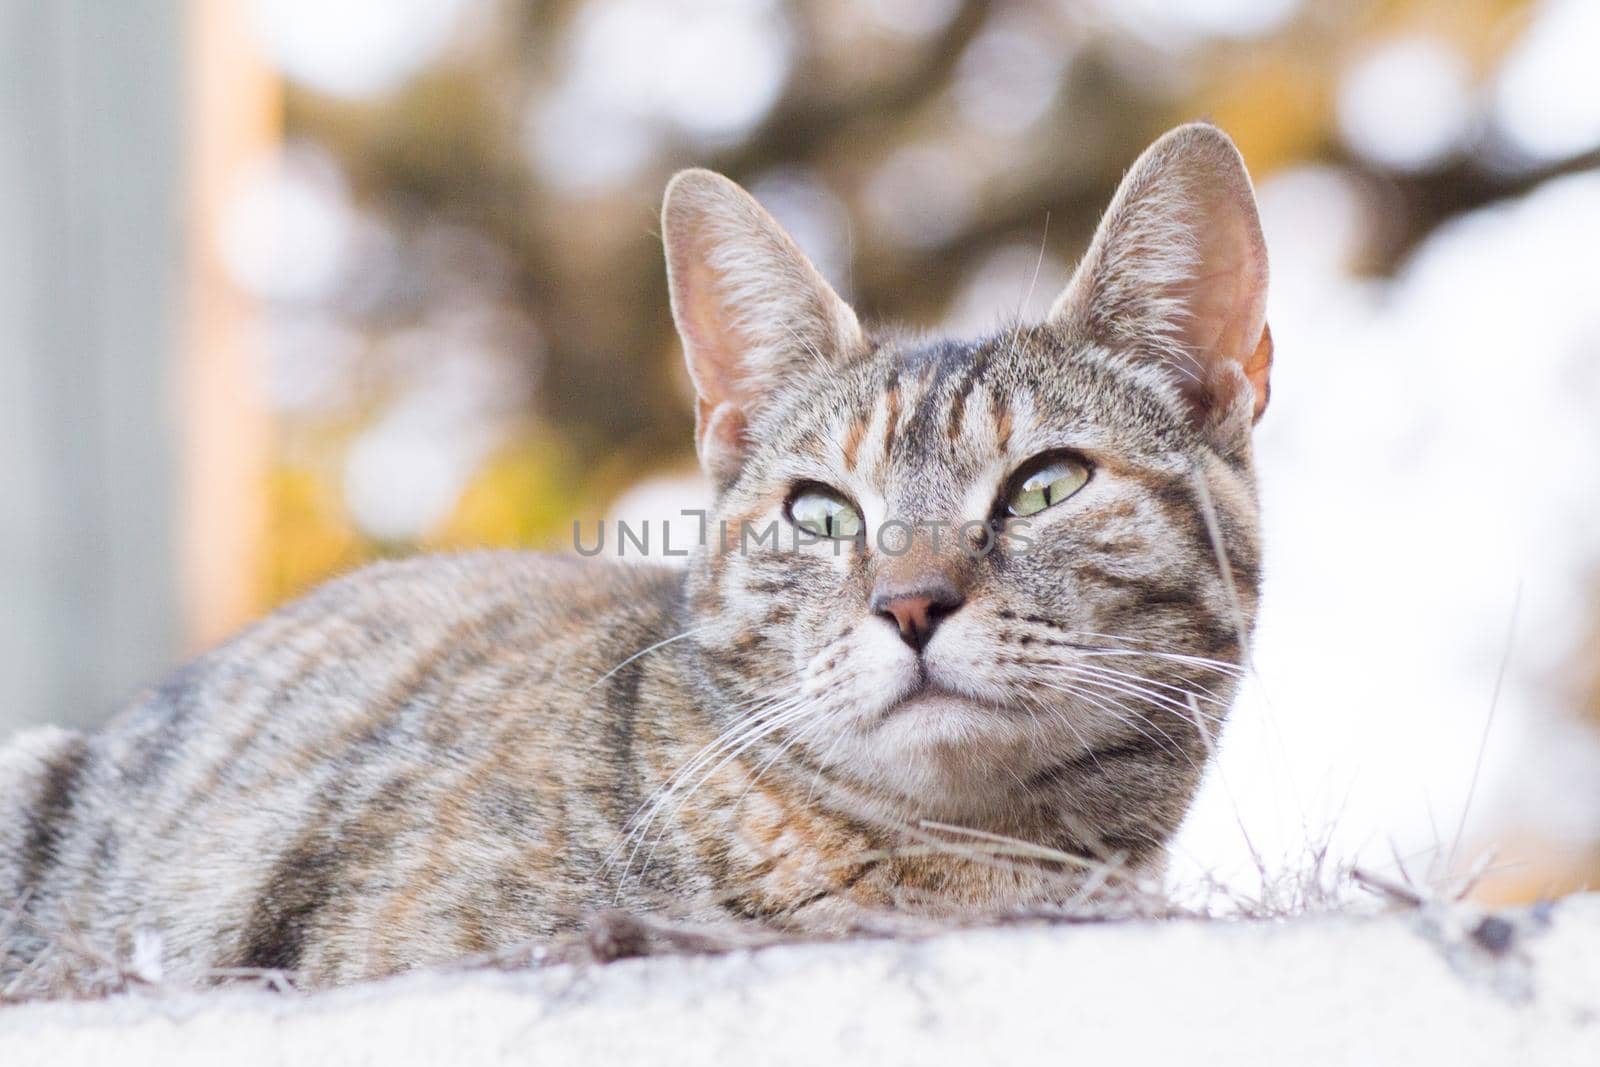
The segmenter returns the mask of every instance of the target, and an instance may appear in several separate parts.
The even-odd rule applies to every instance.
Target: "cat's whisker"
[[[1052,688],[1059,688],[1064,692],[1069,692],[1088,700],[1121,723],[1133,729],[1156,745],[1167,748],[1174,754],[1181,757],[1198,771],[1202,769],[1182,746],[1155,721],[1139,714],[1116,699],[1111,694],[1094,691],[1092,679],[1081,679],[1077,682],[1060,685],[1045,684]],[[1159,739],[1147,731],[1144,726],[1149,726],[1161,734]]]
[[[1085,685],[1096,687],[1182,713],[1186,720],[1188,716],[1188,705],[1165,695],[1144,690],[1115,679],[1107,678],[1092,671],[1061,666],[1053,669],[1067,673]],[[1166,731],[1152,718],[1146,717],[1146,721],[1166,736]]]
[[[1068,714],[1058,708],[1038,702],[1036,698],[1032,698],[1030,693],[1030,703],[1039,703],[1040,708],[1050,715],[1053,721],[1060,723],[1070,732],[1099,771],[1104,775],[1105,769],[1101,764],[1092,746]]]
[[[1165,743],[1165,747],[1188,763],[1190,767],[1199,772],[1204,770],[1203,766],[1195,760],[1194,756],[1153,718],[1140,715],[1137,709],[1130,707],[1114,696],[1107,694],[1106,699],[1112,706],[1122,711],[1128,718],[1129,724],[1142,723],[1155,730]],[[1091,690],[1098,684],[1092,680],[1084,682]],[[1185,723],[1190,721],[1186,716]],[[1146,737],[1151,736],[1145,732]]]
[[[1191,715],[1191,720],[1205,747],[1208,760],[1216,755],[1215,740],[1207,723],[1208,718],[1219,728],[1223,720],[1223,716],[1209,715],[1201,710],[1197,702],[1192,696],[1187,705]]]
[[[655,835],[640,867],[641,876],[649,867],[657,851],[671,829],[673,822],[687,801],[691,798],[724,767],[766,736],[770,735],[801,716],[796,713],[788,713],[783,720],[768,725],[726,755],[712,767],[706,771],[691,785],[680,793],[669,794],[666,800],[670,804],[656,829]],[[634,852],[649,839],[648,826]]]
[[[751,773],[749,781],[735,803],[735,807],[744,800],[750,790],[764,773],[772,767],[790,749],[815,733],[827,722],[831,715],[830,711],[813,708],[810,722],[805,723],[800,729],[788,732],[786,737],[779,743],[774,752]]]
[[[1182,751],[1163,730],[1162,738],[1150,733],[1144,726],[1153,724],[1105,693],[1096,691],[1086,685],[1072,682],[1042,683],[1048,688],[1084,699],[1108,715],[1120,724],[1132,729],[1157,746],[1170,748],[1181,756]],[[1093,758],[1093,748],[1083,742]],[[1099,766],[1098,758],[1093,761]]]
[[[745,714],[698,751],[663,784],[630,823],[637,824],[641,819],[648,822],[661,802],[727,748],[737,744],[748,734],[760,729],[773,718],[787,713],[797,702],[796,697],[774,702]]]
[[[837,731],[833,741],[817,763],[817,767],[813,775],[811,784],[806,795],[806,806],[810,805],[814,799],[818,787],[821,783],[824,772],[830,765],[832,757],[838,746],[844,739],[846,735],[844,731]],[[847,709],[842,707],[836,715],[842,716]]]
[[[1118,647],[1129,649],[1146,649],[1154,651],[1176,652],[1177,650],[1150,637],[1051,625],[1050,629],[1054,632],[1079,637],[1091,638],[1119,643]],[[1212,660],[1220,663],[1226,661]]]
[[[1105,647],[1073,646],[1075,652],[1088,656],[1104,656],[1141,657],[1159,659],[1188,665],[1237,678],[1243,676],[1246,672],[1236,665],[1225,662],[1187,654],[1131,649],[1120,649]]]
[[[1168,708],[1187,712],[1188,705],[1185,701],[1141,683],[1139,680],[1124,680],[1130,677],[1121,672],[1107,673],[1103,668],[1080,664],[1039,664],[1046,669],[1071,672],[1081,678],[1097,680],[1102,684],[1130,696],[1134,696]],[[1194,696],[1198,699],[1216,699],[1209,697],[1202,697],[1176,686],[1165,686],[1170,689],[1187,697]]]
[[[1096,664],[1074,664],[1079,667],[1126,680],[1132,684],[1149,686],[1170,692],[1186,699],[1192,696],[1200,700],[1206,700],[1226,707],[1227,702],[1203,685],[1197,686],[1197,691],[1133,672],[1122,671]],[[1042,664],[1049,668],[1057,664]]]
[[[631,655],[599,677],[582,692],[586,694],[610,679],[627,666],[645,656],[662,648],[711,628],[712,624],[694,627],[655,643]]]
[[[1160,705],[1186,711],[1188,698],[1192,697],[1226,707],[1227,703],[1206,689],[1198,693],[1174,684],[1132,673],[1120,671],[1089,663],[1040,659],[1024,660],[1029,667],[1058,672],[1067,672],[1079,677],[1098,679],[1126,694]]]
[[[833,724],[847,711],[847,707],[842,706],[831,709],[824,709],[799,730],[792,733],[779,745],[774,753],[751,774],[749,781],[733,805],[736,809],[742,803],[760,778],[764,774],[787,753]],[[843,734],[836,734],[835,744],[839,738]]]
[[[748,711],[701,749],[658,788],[629,821],[626,834],[608,856],[602,867],[609,867],[636,836],[644,834],[666,803],[689,779],[727,747],[738,743],[748,732],[758,729],[772,717],[783,715],[798,698],[787,698],[762,706],[760,701],[749,702],[756,710]],[[623,872],[624,881],[638,850],[636,843]]]
[[[1077,629],[1065,629],[1055,631],[1074,637],[1088,638],[1119,643],[1111,646],[1075,645],[1071,646],[1081,651],[1092,652],[1146,655],[1151,657],[1172,659],[1208,666],[1239,675],[1248,673],[1246,668],[1236,663],[1156,645],[1152,640],[1127,635]]]
[[[688,762],[678,769],[659,787],[645,801],[626,824],[627,835],[606,859],[606,866],[615,860],[616,855],[641,824],[648,823],[661,799],[673,789],[686,772],[690,772],[703,759],[720,747],[735,727],[731,727],[726,731],[720,733],[710,742],[695,753]],[[741,728],[748,724],[748,718],[741,718],[735,726]]]
[[[1208,482],[1197,461],[1191,461],[1190,478],[1207,532],[1207,536],[1224,590],[1227,595],[1241,655],[1248,664],[1251,660],[1250,629],[1234,577],[1232,565],[1224,546],[1220,522]]]
[[[646,868],[675,815],[685,802],[724,767],[764,737],[806,716],[810,710],[808,698],[798,697],[781,701],[767,711],[752,725],[748,719],[740,725],[745,729],[724,732],[728,740],[710,744],[663,787],[638,831],[639,841],[635,845],[623,874],[625,880],[641,845],[648,839],[650,825],[660,815],[665,814],[653,845],[645,860]],[[697,779],[685,789],[682,785],[697,774]],[[713,760],[717,762],[707,770],[700,770]]]

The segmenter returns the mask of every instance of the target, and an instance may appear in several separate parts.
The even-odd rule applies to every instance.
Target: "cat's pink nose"
[[[870,605],[873,612],[895,623],[903,640],[912,648],[920,652],[932,635],[940,621],[962,605],[964,598],[953,585],[939,584],[906,588],[885,588],[881,586],[874,592]]]

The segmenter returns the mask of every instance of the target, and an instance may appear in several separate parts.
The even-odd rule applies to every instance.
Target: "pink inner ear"
[[[1230,402],[1234,376],[1226,368],[1238,366],[1254,391],[1253,416],[1258,419],[1266,407],[1272,346],[1265,319],[1267,284],[1265,252],[1254,219],[1241,216],[1238,204],[1226,201],[1210,205],[1205,214],[1198,257],[1204,269],[1185,286],[1188,312],[1180,331],[1187,348],[1202,365],[1205,383],[1203,403]]]
[[[1255,396],[1253,419],[1259,421],[1270,401],[1270,374],[1273,358],[1273,342],[1269,325],[1263,322],[1260,340],[1254,353],[1244,364],[1244,371],[1253,388]]]
[[[738,363],[743,343],[727,322],[727,313],[721,302],[721,276],[704,261],[699,248],[686,248],[674,273],[678,286],[677,298],[680,325],[688,351],[688,368],[699,395],[714,404],[736,398],[740,370]]]
[[[719,483],[730,481],[736,474],[748,444],[746,419],[743,411],[732,402],[714,403],[703,396],[697,402],[698,441],[701,458],[709,474]]]
[[[1250,180],[1235,146],[1222,132],[1206,124],[1188,124],[1165,134],[1140,157],[1124,180],[1073,279],[1052,309],[1051,319],[1084,328],[1088,334],[1165,364],[1199,423],[1224,434],[1235,434],[1246,410],[1259,417],[1267,402],[1272,343],[1266,327],[1267,255]],[[1244,390],[1254,393],[1247,409]]]

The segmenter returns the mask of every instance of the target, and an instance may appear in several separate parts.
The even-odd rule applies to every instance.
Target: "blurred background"
[[[1275,392],[1259,436],[1269,571],[1254,674],[1177,857],[1180,874],[1245,880],[1326,854],[1419,882],[1488,856],[1481,897],[1529,900],[1600,876],[1600,62],[1600,5],[1586,0],[1078,0],[976,3],[959,0],[195,0],[57,1],[0,7],[0,732],[46,722],[93,725],[176,662],[321,579],[378,556],[474,545],[569,547],[575,518],[667,516],[698,501],[689,394],[667,308],[655,212],[666,176],[685,164],[721,169],[758,195],[863,315],[970,334],[1049,305],[1126,166],[1168,125],[1207,116],[1233,134],[1255,175],[1274,266]]]

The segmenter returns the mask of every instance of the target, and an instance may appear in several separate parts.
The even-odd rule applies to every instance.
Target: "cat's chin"
[[[935,686],[919,685],[888,705],[870,730],[835,750],[835,762],[846,764],[851,776],[915,803],[924,817],[951,818],[974,815],[1013,798],[1000,796],[1036,758],[1037,739],[1027,714]]]

